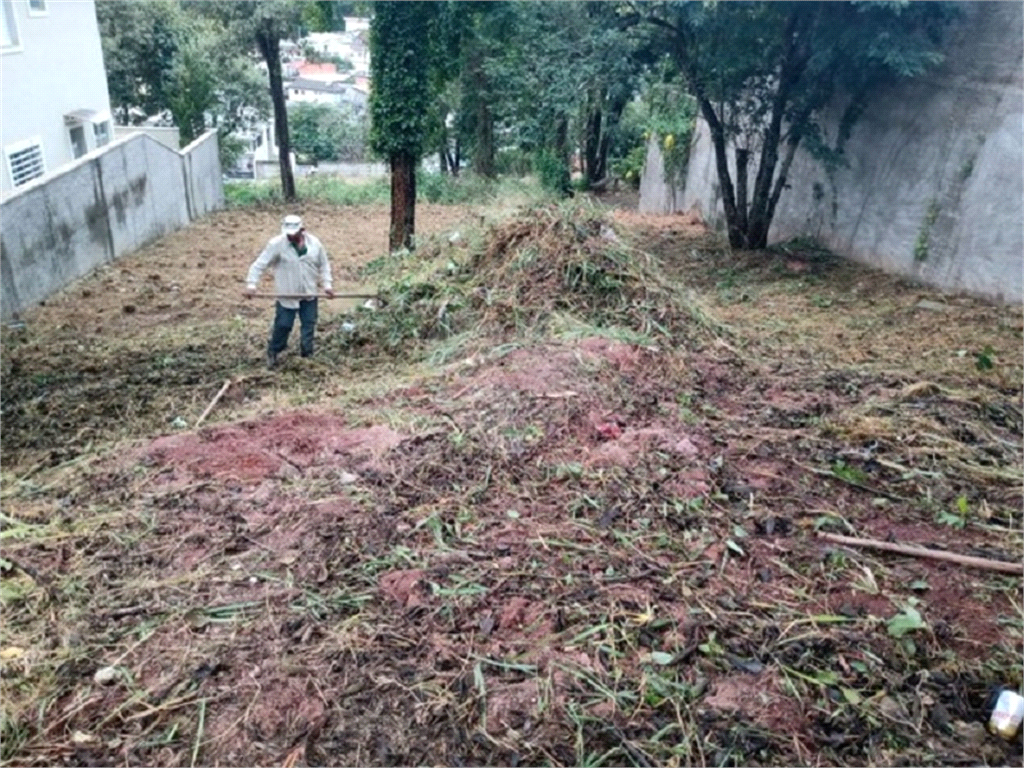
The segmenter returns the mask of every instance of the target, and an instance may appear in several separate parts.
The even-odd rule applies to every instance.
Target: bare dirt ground
[[[946,297],[805,248],[736,255],[687,217],[646,217],[620,204],[615,211],[585,204],[520,210],[420,205],[420,253],[401,263],[371,264],[384,250],[387,208],[304,206],[301,212],[332,253],[340,287],[379,289],[386,305],[376,313],[338,302],[323,310],[318,355],[268,373],[260,362],[273,307],[240,299],[245,269],[286,210],[225,211],[86,278],[26,315],[26,331],[4,337],[3,372],[2,760],[11,765],[940,765],[1021,764],[1021,747],[984,732],[985,703],[994,685],[1021,685],[1021,576],[837,545],[818,533],[871,537],[1015,563],[1021,559],[1021,311],[968,298]],[[226,380],[232,384],[200,429],[194,422]]]

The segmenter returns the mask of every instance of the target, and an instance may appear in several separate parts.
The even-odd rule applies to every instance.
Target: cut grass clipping
[[[603,209],[592,204],[569,202],[536,206],[493,228],[477,248],[460,248],[458,243],[431,243],[416,253],[403,252],[379,259],[366,267],[364,279],[377,282],[383,306],[379,311],[365,315],[352,331],[338,336],[341,346],[393,353],[401,349],[414,353],[423,341],[460,337],[506,341],[528,338],[603,335],[646,346],[725,332],[699,309],[697,302],[667,279],[657,258],[632,246]]]

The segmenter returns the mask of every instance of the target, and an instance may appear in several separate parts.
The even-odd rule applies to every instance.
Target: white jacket
[[[333,289],[331,268],[327,253],[319,239],[308,233],[304,233],[306,252],[301,257],[283,233],[273,237],[258,258],[250,266],[247,277],[247,286],[254,290],[267,267],[273,269],[276,295],[303,296],[315,297],[318,293],[317,284],[321,282],[325,290]],[[278,299],[279,303],[285,308],[296,309],[300,306],[298,299]]]

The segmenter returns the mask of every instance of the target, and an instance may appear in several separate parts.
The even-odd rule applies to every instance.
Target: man
[[[264,250],[249,268],[245,296],[251,298],[264,271],[269,267],[273,269],[277,301],[275,307],[275,316],[267,351],[267,366],[271,369],[275,368],[279,355],[285,350],[297,313],[301,323],[300,353],[303,358],[313,355],[314,336],[317,319],[317,283],[321,282],[327,297],[333,297],[332,276],[328,255],[318,239],[305,231],[301,217],[289,214],[283,221],[281,234],[270,239]]]

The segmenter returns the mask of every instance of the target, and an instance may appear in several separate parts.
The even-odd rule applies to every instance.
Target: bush
[[[571,185],[569,168],[565,161],[557,156],[552,150],[542,149],[534,157],[534,170],[538,177],[541,185],[546,190],[564,196],[568,196],[572,189]]]
[[[612,162],[612,169],[615,176],[622,179],[628,184],[635,189],[639,188],[646,157],[646,144],[641,144],[632,148],[625,157]]]
[[[296,193],[300,199],[313,200],[339,205],[356,205],[385,202],[389,199],[390,188],[386,178],[376,179],[370,182],[352,183],[342,179],[323,176],[314,176],[296,179]],[[229,207],[236,208],[283,204],[280,180],[275,178],[261,181],[231,181],[224,184],[225,198]]]
[[[502,149],[498,151],[495,158],[495,169],[497,173],[502,175],[525,176],[533,172],[533,159],[531,153],[515,147]]]
[[[486,202],[500,198],[533,201],[541,198],[534,182],[510,179],[494,181],[469,173],[454,177],[421,171],[417,174],[417,201],[450,205]],[[389,202],[390,198],[390,183],[386,176],[368,181],[352,182],[325,174],[296,179],[296,192],[300,199],[317,201],[338,205],[359,205]],[[225,197],[229,207],[235,208],[282,204],[283,200],[279,178],[261,181],[238,180],[224,182]]]

